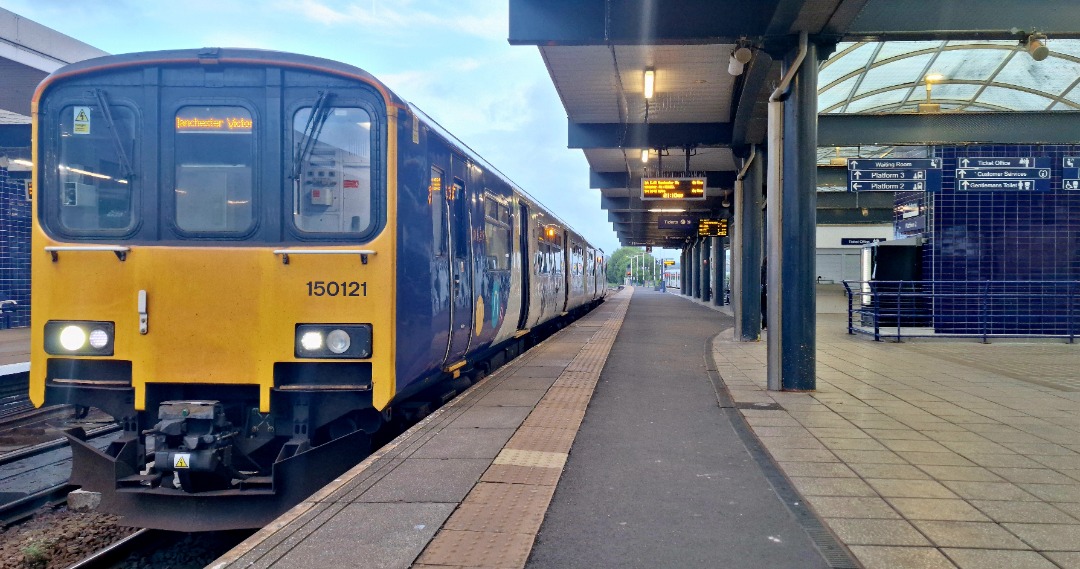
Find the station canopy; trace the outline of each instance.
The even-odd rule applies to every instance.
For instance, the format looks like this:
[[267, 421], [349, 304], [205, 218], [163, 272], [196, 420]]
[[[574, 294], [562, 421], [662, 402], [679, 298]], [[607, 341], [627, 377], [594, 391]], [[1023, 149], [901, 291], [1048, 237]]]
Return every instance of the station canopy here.
[[1048, 42], [1049, 55], [1045, 61], [1035, 61], [1017, 41], [848, 42], [839, 44], [833, 55], [821, 65], [819, 77], [819, 114], [919, 112], [918, 104], [929, 102], [939, 104], [942, 112], [979, 111], [1080, 111], [1080, 40], [1057, 40]]

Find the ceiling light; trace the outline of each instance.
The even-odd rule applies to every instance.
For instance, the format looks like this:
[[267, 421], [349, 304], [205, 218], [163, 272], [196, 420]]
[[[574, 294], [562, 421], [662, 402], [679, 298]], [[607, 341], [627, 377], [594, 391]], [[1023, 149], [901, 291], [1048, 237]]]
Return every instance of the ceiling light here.
[[742, 75], [746, 63], [750, 61], [752, 57], [752, 52], [748, 47], [742, 46], [732, 51], [729, 60], [728, 73], [734, 76]]
[[649, 154], [649, 150], [647, 149], [642, 149], [641, 154], [641, 159], [642, 163], [647, 163], [648, 161]]
[[1046, 44], [1047, 36], [1040, 34], [1032, 34], [1028, 36], [1026, 43], [1026, 49], [1034, 61], [1043, 61], [1049, 56], [1049, 50]]
[[644, 72], [644, 99], [652, 99], [654, 95], [655, 85], [655, 71], [648, 67]]

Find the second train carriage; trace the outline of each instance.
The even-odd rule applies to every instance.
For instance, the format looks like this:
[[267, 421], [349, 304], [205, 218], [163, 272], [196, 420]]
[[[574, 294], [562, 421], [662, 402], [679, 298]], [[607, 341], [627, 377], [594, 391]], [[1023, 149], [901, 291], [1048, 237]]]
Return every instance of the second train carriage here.
[[363, 457], [370, 438], [400, 400], [463, 376], [474, 376], [529, 341], [529, 331], [586, 310], [605, 296], [604, 255], [426, 116], [362, 70], [336, 62], [299, 55], [245, 49], [203, 49], [108, 56], [69, 65], [47, 77], [33, 101], [35, 141], [31, 397], [35, 404], [67, 403], [104, 409], [124, 425], [122, 436], [102, 451], [75, 438], [73, 482], [103, 493], [103, 509], [123, 514], [132, 525], [186, 530], [258, 527]]

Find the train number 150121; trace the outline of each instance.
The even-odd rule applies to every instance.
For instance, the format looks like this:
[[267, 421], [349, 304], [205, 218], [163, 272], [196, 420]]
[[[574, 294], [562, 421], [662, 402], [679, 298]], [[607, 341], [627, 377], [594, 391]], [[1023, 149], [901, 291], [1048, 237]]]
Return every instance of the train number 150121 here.
[[337, 282], [331, 281], [327, 282], [321, 281], [309, 281], [306, 283], [308, 296], [329, 296], [334, 297], [341, 296], [356, 297], [367, 296], [367, 282], [347, 281]]

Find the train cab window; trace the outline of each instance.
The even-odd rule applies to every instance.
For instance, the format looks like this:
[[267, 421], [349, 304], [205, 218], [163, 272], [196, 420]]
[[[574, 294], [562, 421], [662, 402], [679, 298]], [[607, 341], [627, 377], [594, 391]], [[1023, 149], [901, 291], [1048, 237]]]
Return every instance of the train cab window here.
[[293, 174], [295, 178], [293, 216], [296, 227], [305, 233], [358, 234], [367, 232], [375, 221], [372, 211], [371, 155], [372, 137], [372, 117], [365, 109], [349, 107], [332, 107], [325, 104], [325, 98], [320, 98], [314, 107], [301, 108], [293, 115]]
[[430, 180], [428, 201], [431, 208], [432, 231], [433, 237], [433, 256], [441, 256], [446, 254], [446, 243], [447, 237], [445, 229], [446, 225], [447, 207], [444, 199], [443, 186], [443, 172], [439, 169], [432, 166]]
[[256, 221], [253, 212], [255, 147], [254, 126], [251, 113], [243, 106], [184, 106], [175, 113], [175, 224], [181, 231], [189, 233], [247, 233]]
[[135, 113], [128, 107], [105, 103], [107, 107], [101, 104], [69, 106], [62, 108], [59, 123], [59, 225], [63, 230], [80, 233], [96, 233], [115, 234], [125, 232], [134, 226], [133, 196], [137, 188], [134, 170], [137, 126]]
[[491, 270], [510, 270], [511, 237], [509, 205], [489, 193], [487, 193], [484, 200], [485, 220], [486, 269]]

